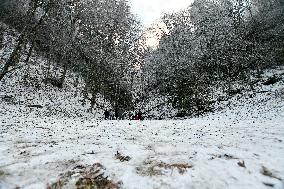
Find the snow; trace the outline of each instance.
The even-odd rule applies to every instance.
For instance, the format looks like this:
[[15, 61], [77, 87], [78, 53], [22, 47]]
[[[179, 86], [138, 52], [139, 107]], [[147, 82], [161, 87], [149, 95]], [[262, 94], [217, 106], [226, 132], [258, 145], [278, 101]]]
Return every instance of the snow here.
[[[203, 116], [182, 120], [163, 120], [155, 121], [151, 120], [137, 121], [106, 121], [84, 116], [79, 118], [58, 116], [46, 117], [23, 114], [15, 108], [11, 111], [1, 111], [0, 118], [0, 173], [0, 189], [6, 189], [18, 187], [30, 189], [35, 188], [44, 188], [60, 179], [60, 174], [72, 170], [78, 165], [88, 166], [98, 162], [104, 166], [104, 174], [115, 183], [121, 183], [121, 187], [129, 189], [176, 188], [208, 188], [212, 189], [223, 188], [264, 189], [272, 187], [278, 189], [284, 188], [284, 105], [283, 94], [278, 92], [283, 90], [283, 81], [271, 86], [263, 86], [257, 91], [268, 91], [264, 93], [256, 92], [253, 98], [244, 95], [231, 100], [230, 106], [223, 110]], [[175, 167], [162, 167], [161, 165], [185, 164], [192, 165], [192, 168], [187, 168], [182, 171]], [[115, 158], [116, 151], [132, 159], [122, 162]], [[74, 174], [65, 188], [75, 188], [74, 182], [78, 175]], [[263, 166], [271, 172], [271, 176], [263, 175]], [[2, 107], [13, 107], [5, 102], [0, 102]], [[245, 161], [245, 167], [240, 167], [237, 162]]]

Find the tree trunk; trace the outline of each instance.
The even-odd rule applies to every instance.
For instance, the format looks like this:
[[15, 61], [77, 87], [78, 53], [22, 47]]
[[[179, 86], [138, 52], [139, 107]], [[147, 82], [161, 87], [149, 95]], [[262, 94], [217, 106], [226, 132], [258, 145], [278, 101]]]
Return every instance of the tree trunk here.
[[1, 26], [0, 24], [0, 49], [4, 48], [3, 47], [4, 35], [4, 30]]
[[4, 77], [9, 71], [9, 68], [16, 64], [17, 63], [16, 61], [20, 55], [20, 53], [22, 46], [23, 45], [25, 40], [23, 39], [25, 38], [24, 34], [21, 34], [18, 40], [18, 42], [16, 46], [11, 54], [9, 58], [5, 64], [1, 71], [0, 78], [0, 82]]
[[66, 78], [68, 67], [68, 62], [70, 65], [70, 60], [66, 61], [64, 61], [63, 70], [63, 72], [59, 81], [61, 88], [62, 88]]
[[[16, 46], [10, 56], [8, 60], [1, 71], [0, 76], [0, 82], [4, 77], [9, 71], [9, 68], [13, 66], [13, 65], [17, 63], [17, 60], [20, 56], [20, 52], [22, 47], [25, 47], [28, 37], [35, 33], [38, 29], [38, 27], [42, 24], [43, 20], [47, 14], [46, 13], [50, 10], [52, 3], [52, 1], [50, 1], [46, 8], [46, 11], [44, 15], [42, 16], [41, 17], [38, 22], [28, 28], [28, 26], [27, 25], [21, 34], [18, 39], [18, 42]], [[28, 17], [31, 19], [32, 19], [33, 15], [34, 17], [35, 11], [38, 5], [38, 1], [35, 1], [35, 6], [31, 6], [30, 12]]]
[[35, 44], [32, 43], [29, 49], [27, 56], [25, 60], [25, 64], [27, 64], [27, 67], [26, 72], [24, 76], [24, 77], [26, 80], [29, 76], [30, 68], [29, 61], [32, 54], [33, 49], [33, 45]]

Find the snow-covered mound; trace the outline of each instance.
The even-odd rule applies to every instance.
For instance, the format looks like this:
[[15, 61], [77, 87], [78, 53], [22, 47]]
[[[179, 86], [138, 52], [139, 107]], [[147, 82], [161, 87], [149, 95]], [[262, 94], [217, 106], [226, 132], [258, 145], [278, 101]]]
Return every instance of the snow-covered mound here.
[[[23, 114], [16, 114], [1, 110], [0, 119], [0, 189], [19, 187], [24, 188], [75, 188], [81, 186], [136, 189], [169, 188], [187, 188], [214, 189], [225, 188], [260, 189], [273, 188], [280, 189], [284, 188], [284, 87], [283, 80], [271, 85], [261, 86], [251, 94], [239, 96], [227, 103], [228, 107], [221, 111], [186, 120], [150, 121], [100, 121], [88, 118], [46, 117], [28, 117]], [[12, 106], [3, 103], [1, 108]]]

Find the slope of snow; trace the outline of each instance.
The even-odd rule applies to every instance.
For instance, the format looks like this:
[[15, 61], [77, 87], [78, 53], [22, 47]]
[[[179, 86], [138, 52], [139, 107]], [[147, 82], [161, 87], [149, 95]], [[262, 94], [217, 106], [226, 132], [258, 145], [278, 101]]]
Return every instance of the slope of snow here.
[[[101, 105], [110, 106], [110, 104], [105, 102], [104, 98], [98, 95], [98, 97], [96, 101], [99, 106], [95, 107], [93, 112], [90, 112], [90, 103], [87, 99], [84, 105], [82, 105], [84, 99], [82, 95], [82, 91], [85, 85], [83, 80], [79, 75], [69, 70], [67, 72], [66, 78], [62, 88], [58, 88], [45, 81], [48, 78], [55, 78], [59, 79], [63, 72], [61, 63], [55, 63], [47, 59], [36, 53], [32, 53], [28, 63], [26, 61], [26, 55], [22, 55], [17, 66], [19, 68], [7, 74], [0, 82], [0, 115], [8, 114], [16, 116], [19, 114], [22, 116], [30, 117], [74, 117], [103, 118], [103, 111]], [[4, 36], [4, 48], [0, 49], [0, 72], [1, 70], [1, 66], [5, 66], [1, 62], [6, 62], [14, 48], [19, 33], [10, 28]], [[42, 106], [41, 108], [30, 107], [31, 105]], [[7, 96], [12, 98], [4, 100]]]
[[[61, 179], [60, 175], [73, 170], [77, 166], [86, 166], [100, 163], [104, 168], [104, 174], [115, 183], [120, 183], [121, 188], [131, 189], [174, 188], [202, 188], [214, 189], [225, 188], [260, 189], [273, 188], [280, 189], [284, 188], [284, 89], [283, 80], [276, 84], [259, 88], [253, 98], [244, 95], [237, 101], [232, 101], [231, 106], [221, 111], [203, 116], [186, 120], [158, 121], [101, 121], [90, 118], [45, 117], [27, 116], [19, 112], [14, 113], [1, 111], [0, 118], [0, 189], [6, 189], [18, 187], [23, 188], [45, 188]], [[77, 173], [70, 177], [69, 184], [64, 188], [76, 188], [73, 182], [81, 176]], [[130, 157], [129, 161], [121, 161], [114, 156], [117, 152]], [[5, 102], [1, 102], [1, 107], [10, 107]], [[179, 169], [177, 165], [190, 165]], [[244, 160], [245, 167], [240, 166]]]
[[[29, 75], [27, 79], [25, 79], [26, 67], [24, 67], [15, 71], [11, 74], [7, 74], [1, 82], [0, 80], [0, 114], [12, 114], [16, 117], [19, 113], [21, 116], [34, 117], [44, 116], [52, 117], [50, 116], [59, 117], [78, 117], [101, 118], [103, 115], [103, 110], [99, 107], [95, 107], [93, 112], [90, 112], [90, 103], [87, 99], [84, 106], [83, 101], [82, 90], [84, 86], [82, 79], [74, 73], [68, 72], [63, 88], [59, 88], [55, 87], [50, 84], [45, 84], [44, 80], [46, 76], [46, 69], [45, 60], [43, 59], [33, 57], [33, 58], [29, 66]], [[60, 68], [54, 68], [50, 77], [55, 77], [60, 78]], [[102, 97], [97, 97], [97, 104], [105, 104], [105, 103]], [[43, 106], [41, 108], [29, 107], [35, 105]], [[80, 80], [75, 88], [77, 76]], [[7, 96], [12, 98], [4, 100]], [[53, 71], [57, 70], [57, 72]]]

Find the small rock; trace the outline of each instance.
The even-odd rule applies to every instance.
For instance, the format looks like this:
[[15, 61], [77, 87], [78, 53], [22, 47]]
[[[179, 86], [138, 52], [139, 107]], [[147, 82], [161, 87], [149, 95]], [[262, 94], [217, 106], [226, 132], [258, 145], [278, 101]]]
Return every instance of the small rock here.
[[274, 187], [274, 184], [270, 183], [263, 182], [264, 185], [270, 187]]
[[246, 167], [245, 164], [244, 160], [242, 160], [238, 162], [238, 164], [240, 167], [244, 167], [245, 168]]

